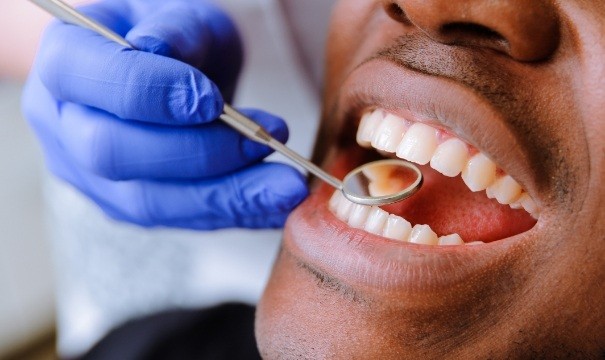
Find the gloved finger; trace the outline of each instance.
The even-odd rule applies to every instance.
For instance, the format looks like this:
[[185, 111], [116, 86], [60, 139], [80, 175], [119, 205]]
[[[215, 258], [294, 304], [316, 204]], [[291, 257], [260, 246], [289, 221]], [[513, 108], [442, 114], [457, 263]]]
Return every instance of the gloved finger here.
[[225, 12], [210, 1], [175, 1], [155, 0], [139, 1], [107, 0], [101, 2], [79, 7], [80, 11], [90, 16], [126, 38], [136, 49], [181, 60], [200, 69], [210, 60], [218, 58], [223, 66], [231, 60], [236, 60], [238, 64], [241, 62], [242, 48], [241, 40], [235, 24]]
[[168, 2], [159, 6], [157, 10], [150, 14], [146, 14], [135, 21], [135, 26], [126, 34], [126, 39], [139, 50], [178, 59], [199, 69], [220, 87], [225, 96], [227, 88], [232, 89], [238, 76], [242, 61], [242, 46], [238, 32], [234, 24], [224, 12], [209, 2]]
[[305, 181], [301, 174], [287, 165], [275, 163], [261, 163], [230, 175], [201, 181], [181, 182], [129, 181], [116, 182], [82, 172], [78, 178], [70, 174], [67, 181], [74, 182], [110, 216], [118, 220], [125, 221], [148, 227], [155, 226], [164, 226], [206, 230], [233, 227], [262, 228], [282, 226], [287, 216], [308, 194]]
[[41, 44], [37, 61], [37, 70], [42, 81], [55, 98], [98, 108], [116, 115], [121, 118], [161, 124], [178, 125], [190, 125], [208, 122], [217, 118], [222, 111], [223, 101], [219, 90], [213, 82], [195, 68], [177, 60], [140, 51], [126, 49], [86, 29], [60, 23], [55, 23], [49, 27]]
[[[92, 108], [66, 103], [61, 107], [61, 115], [59, 137], [67, 152], [73, 155], [78, 163], [99, 176], [115, 180], [142, 179], [198, 179], [211, 177], [234, 171], [262, 159], [271, 153], [271, 149], [241, 135], [227, 125], [219, 121], [192, 127], [172, 127], [146, 124], [138, 122], [125, 122], [108, 113]], [[258, 110], [244, 111], [268, 130], [274, 137], [283, 142], [287, 140], [288, 130], [284, 120]]]

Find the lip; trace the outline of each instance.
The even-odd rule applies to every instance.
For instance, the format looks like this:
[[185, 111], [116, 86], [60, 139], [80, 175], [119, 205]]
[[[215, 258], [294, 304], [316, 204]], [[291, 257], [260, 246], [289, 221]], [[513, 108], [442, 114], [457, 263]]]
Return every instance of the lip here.
[[[531, 251], [540, 227], [540, 222], [530, 230], [495, 242], [474, 246], [429, 246], [398, 242], [352, 228], [335, 217], [328, 209], [328, 201], [332, 191], [325, 185], [319, 185], [311, 196], [292, 213], [285, 227], [283, 249], [301, 263], [319, 273], [327, 275], [352, 288], [379, 291], [403, 290], [407, 292], [436, 290], [458, 285], [473, 277], [491, 279], [506, 273]], [[381, 59], [375, 59], [364, 63], [353, 71], [342, 85], [332, 125], [341, 130], [339, 141], [328, 151], [323, 166], [337, 176], [342, 176], [360, 162], [360, 146], [350, 144], [350, 139], [354, 139], [357, 126], [363, 112], [373, 108], [380, 108], [413, 121], [420, 121], [449, 132], [469, 143], [490, 157], [507, 173], [515, 178], [536, 201], [532, 169], [526, 149], [520, 147], [504, 119], [487, 101], [471, 90], [448, 79], [425, 75]]]

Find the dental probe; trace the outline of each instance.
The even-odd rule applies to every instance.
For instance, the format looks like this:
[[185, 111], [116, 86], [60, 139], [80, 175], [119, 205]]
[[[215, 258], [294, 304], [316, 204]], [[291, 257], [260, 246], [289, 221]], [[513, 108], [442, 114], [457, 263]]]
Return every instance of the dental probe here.
[[[266, 145], [290, 159], [333, 187], [342, 192], [347, 199], [358, 204], [379, 206], [397, 202], [406, 199], [419, 190], [423, 182], [423, 176], [420, 170], [412, 163], [401, 160], [380, 160], [363, 165], [350, 172], [342, 181], [324, 171], [271, 136], [263, 127], [225, 103], [220, 119], [227, 124], [242, 134], [255, 141]], [[122, 37], [108, 28], [78, 11], [61, 0], [29, 0], [61, 21], [89, 29], [127, 48], [136, 49]], [[405, 182], [399, 181], [387, 182], [386, 189], [384, 176], [392, 177], [396, 175], [401, 175], [402, 171], [413, 177], [413, 181]], [[393, 184], [397, 184], [393, 190]]]

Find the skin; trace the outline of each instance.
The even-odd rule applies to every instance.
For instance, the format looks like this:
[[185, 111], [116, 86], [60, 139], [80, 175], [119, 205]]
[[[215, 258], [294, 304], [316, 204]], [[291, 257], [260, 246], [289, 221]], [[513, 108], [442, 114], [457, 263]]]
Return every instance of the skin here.
[[[605, 145], [605, 2], [580, 0], [550, 1], [399, 0], [340, 0], [334, 10], [329, 37], [323, 119], [315, 160], [337, 174], [344, 153], [356, 152], [353, 139], [357, 123], [346, 116], [351, 105], [341, 99], [358, 68], [378, 57], [385, 61], [373, 63], [376, 77], [381, 77], [381, 67], [397, 72], [405, 68], [428, 79], [439, 79], [465, 93], [473, 94], [498, 114], [460, 134], [468, 142], [485, 151], [530, 193], [542, 210], [538, 223], [529, 231], [482, 246], [442, 251], [420, 246], [401, 250], [427, 259], [417, 280], [402, 270], [400, 282], [381, 282], [393, 264], [377, 256], [373, 260], [384, 265], [384, 274], [359, 260], [359, 266], [339, 266], [338, 255], [322, 256], [311, 244], [322, 243], [331, 250], [369, 246], [378, 248], [386, 246], [379, 238], [354, 232], [347, 241], [345, 226], [327, 218], [325, 188], [317, 185], [314, 194], [293, 213], [286, 226], [284, 244], [257, 312], [256, 333], [261, 354], [270, 359], [310, 358], [375, 359], [533, 359], [602, 358], [605, 354], [605, 221], [602, 210], [605, 204]], [[457, 263], [450, 274], [436, 274], [431, 268], [439, 268], [446, 257]], [[384, 87], [399, 86], [384, 76]], [[490, 259], [479, 267], [475, 259]], [[394, 265], [406, 269], [405, 260]], [[323, 241], [311, 240], [320, 233]]]

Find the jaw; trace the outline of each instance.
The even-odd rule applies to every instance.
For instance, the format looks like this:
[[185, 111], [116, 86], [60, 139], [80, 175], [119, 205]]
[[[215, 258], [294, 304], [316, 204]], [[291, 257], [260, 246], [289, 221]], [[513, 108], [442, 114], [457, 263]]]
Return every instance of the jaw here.
[[[514, 304], [524, 300], [517, 295], [524, 292], [525, 269], [530, 268], [528, 259], [539, 237], [539, 227], [507, 241], [469, 247], [445, 247], [400, 243], [350, 227], [331, 213], [327, 205], [333, 190], [320, 184], [310, 197], [291, 215], [286, 226], [283, 246], [263, 298], [258, 308], [256, 330], [260, 348], [265, 358], [373, 358], [388, 359], [442, 357], [458, 354], [462, 357], [480, 354], [490, 354], [494, 349], [493, 337], [483, 338], [485, 329], [502, 334], [510, 329], [508, 320], [515, 314]], [[335, 175], [346, 170], [344, 165], [340, 170], [330, 169]]]
[[[509, 271], [501, 273], [484, 269], [485, 273], [478, 272], [475, 281], [432, 290], [379, 290], [347, 285], [340, 279], [309, 266], [287, 250], [282, 250], [257, 313], [256, 333], [261, 352], [265, 358], [290, 358], [337, 359], [360, 358], [376, 359], [427, 358], [449, 358], [492, 354], [498, 350], [510, 353], [507, 347], [518, 336], [510, 331], [511, 315], [516, 315], [518, 305], [514, 295], [520, 292]], [[509, 296], [497, 296], [504, 286], [510, 292]], [[496, 339], [486, 333], [499, 334], [500, 338]]]
[[[582, 248], [583, 241], [568, 241], [581, 233], [603, 243], [604, 219], [584, 217], [566, 207], [548, 206], [537, 223], [506, 233], [499, 232], [486, 244], [470, 247], [440, 247], [396, 242], [348, 225], [329, 210], [330, 189], [319, 184], [310, 197], [291, 216], [286, 226], [284, 244], [263, 299], [259, 305], [256, 329], [261, 353], [267, 358], [418, 358], [471, 357], [496, 358], [502, 354], [519, 358], [535, 352], [563, 356], [578, 349], [591, 348], [596, 352], [603, 333], [601, 300], [605, 295], [600, 284], [605, 275], [602, 265], [602, 247], [590, 255], [591, 261], [578, 267], [578, 259], [587, 259]], [[333, 141], [324, 151], [323, 165], [336, 176], [342, 176], [352, 168], [377, 156], [349, 142]], [[588, 214], [600, 214], [598, 201], [594, 200], [583, 209]], [[552, 317], [567, 308], [574, 309], [560, 317]], [[589, 319], [571, 324], [572, 319]], [[597, 190], [595, 199], [603, 196]]]
[[[378, 358], [382, 359], [421, 358], [496, 358], [503, 356], [522, 358], [534, 353], [563, 357], [583, 351], [597, 353], [604, 334], [605, 315], [601, 303], [605, 298], [603, 252], [605, 221], [599, 214], [601, 191], [593, 191], [593, 200], [586, 202], [583, 212], [572, 213], [564, 207], [549, 208], [542, 213], [538, 222], [527, 229], [479, 246], [430, 246], [398, 242], [349, 226], [330, 211], [329, 200], [333, 189], [317, 182], [311, 196], [293, 212], [286, 225], [283, 245], [267, 288], [258, 308], [256, 330], [260, 348], [265, 358]], [[324, 165], [335, 176], [342, 176], [358, 163], [375, 159], [375, 154], [350, 144], [344, 147], [335, 145], [327, 149]], [[586, 242], [577, 235], [593, 239], [596, 250], [587, 256]]]
[[[354, 229], [330, 212], [328, 205], [332, 190], [326, 186], [317, 185], [312, 194], [291, 216], [286, 225], [283, 246], [257, 313], [256, 331], [259, 347], [264, 358], [307, 358], [322, 359], [377, 358], [381, 359], [426, 358], [527, 358], [527, 354], [540, 354], [546, 358], [571, 358], [587, 354], [598, 354], [605, 336], [604, 289], [605, 270], [603, 266], [605, 223], [600, 209], [602, 196], [598, 176], [590, 176], [590, 200], [585, 202], [581, 211], [572, 212], [565, 206], [546, 208], [536, 225], [529, 230], [502, 236], [496, 240], [479, 246], [447, 247], [400, 243], [359, 229]], [[335, 175], [341, 176], [361, 158], [364, 162], [373, 157], [368, 152], [348, 147], [333, 146], [327, 149], [324, 165]], [[354, 160], [342, 161], [342, 156], [352, 156]]]
[[[484, 250], [474, 246], [471, 253], [462, 254], [452, 249], [413, 245], [408, 249], [388, 247], [388, 243], [358, 235], [348, 239], [334, 236], [348, 231], [329, 218], [329, 212], [322, 210], [320, 196], [317, 192], [293, 214], [287, 225], [283, 247], [277, 260], [269, 283], [258, 308], [256, 330], [259, 346], [265, 358], [375, 358], [386, 359], [417, 358], [497, 358], [503, 354], [516, 358], [523, 358], [529, 353], [551, 354], [562, 357], [584, 348], [598, 351], [598, 344], [603, 335], [603, 307], [599, 304], [605, 297], [601, 282], [605, 275], [598, 258], [603, 256], [602, 251], [592, 255], [588, 263], [578, 266], [575, 255], [583, 250], [567, 241], [575, 230], [562, 233], [545, 217], [544, 224], [532, 229], [530, 233], [509, 242], [486, 244]], [[316, 258], [309, 258], [309, 249], [299, 249], [305, 245], [313, 248], [314, 235], [326, 246], [315, 253]], [[394, 259], [383, 260], [395, 254], [408, 260], [404, 267]], [[584, 220], [575, 219], [580, 227], [588, 225]], [[380, 256], [373, 250], [385, 245]], [[358, 249], [354, 256], [350, 250], [351, 246]], [[364, 257], [375, 260], [364, 263]], [[597, 226], [603, 230], [602, 219]], [[347, 263], [343, 258], [356, 260]]]

